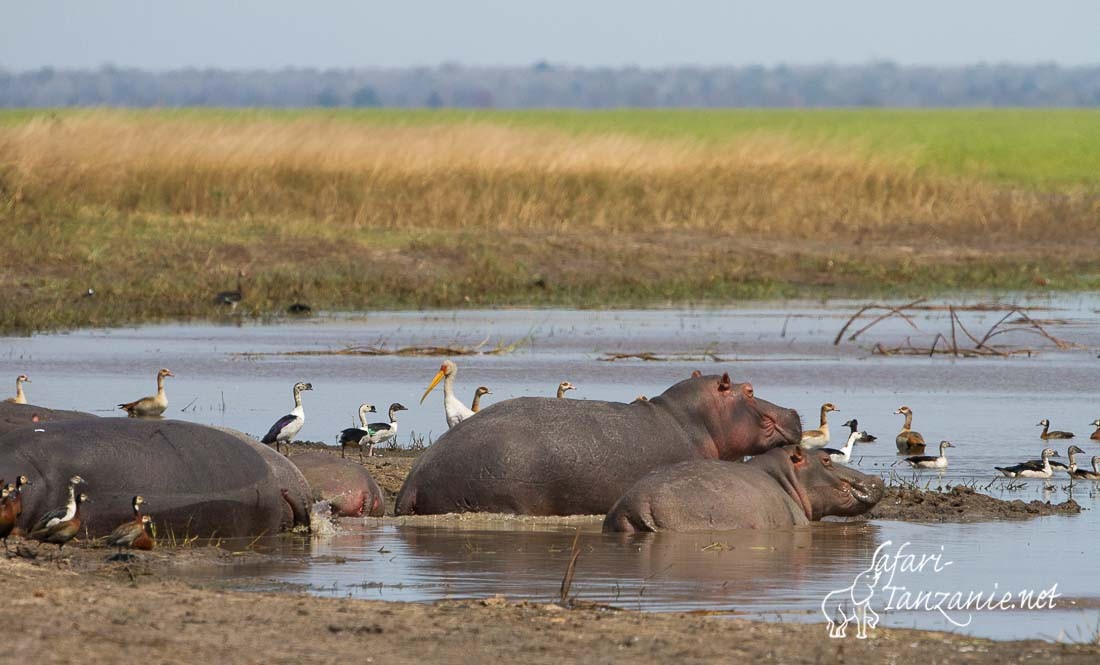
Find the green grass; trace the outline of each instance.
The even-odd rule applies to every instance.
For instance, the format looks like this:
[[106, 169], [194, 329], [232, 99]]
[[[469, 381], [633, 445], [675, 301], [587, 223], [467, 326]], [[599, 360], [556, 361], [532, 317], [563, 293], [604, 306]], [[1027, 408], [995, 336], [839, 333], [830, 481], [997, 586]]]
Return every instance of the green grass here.
[[[621, 133], [649, 138], [697, 140], [715, 144], [754, 134], [779, 136], [815, 143], [825, 142], [853, 146], [868, 153], [907, 159], [932, 174], [975, 176], [999, 183], [1043, 189], [1100, 188], [1100, 110], [1016, 109], [908, 110], [829, 109], [825, 110], [638, 110], [590, 111], [556, 110], [504, 111], [360, 109], [252, 110], [214, 109], [132, 110], [132, 118], [183, 118], [212, 121], [288, 120], [329, 118], [383, 125], [421, 125], [486, 121], [518, 127], [541, 127], [581, 134]], [[81, 114], [81, 110], [9, 110], [0, 112], [0, 124], [20, 123], [44, 113]]]

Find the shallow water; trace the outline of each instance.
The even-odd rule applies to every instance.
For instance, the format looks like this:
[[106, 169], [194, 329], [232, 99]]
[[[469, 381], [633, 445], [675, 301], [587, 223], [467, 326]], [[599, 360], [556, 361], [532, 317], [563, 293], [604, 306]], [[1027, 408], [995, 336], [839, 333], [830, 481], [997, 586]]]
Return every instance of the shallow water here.
[[[629, 400], [640, 394], [653, 395], [696, 369], [730, 372], [736, 381], [752, 381], [760, 397], [801, 410], [806, 425], [814, 427], [819, 404], [831, 400], [841, 409], [831, 419], [836, 447], [843, 444], [841, 422], [854, 416], [881, 441], [858, 447], [852, 464], [866, 471], [932, 485], [967, 482], [1003, 498], [1064, 500], [1071, 495], [1087, 509], [1082, 515], [1006, 523], [931, 526], [879, 521], [868, 525], [826, 524], [782, 533], [663, 535], [626, 541], [598, 533], [598, 524], [585, 526], [574, 591], [581, 599], [649, 610], [718, 610], [784, 620], [821, 620], [820, 604], [827, 591], [850, 584], [885, 541], [922, 555], [942, 551], [943, 571], [897, 576], [894, 586], [951, 592], [1040, 591], [1058, 585], [1056, 609], [976, 612], [968, 626], [956, 626], [935, 610], [884, 612], [881, 625], [940, 628], [996, 637], [1089, 638], [1100, 623], [1100, 564], [1092, 553], [1100, 542], [1100, 492], [1090, 483], [1024, 481], [1019, 488], [995, 477], [992, 466], [1036, 457], [1043, 446], [1034, 423], [1046, 416], [1057, 429], [1076, 430], [1084, 464], [1100, 447], [1089, 441], [1087, 423], [1100, 416], [1095, 389], [1100, 383], [1100, 300], [1083, 295], [1031, 301], [1033, 316], [1064, 321], [1049, 330], [1084, 347], [1059, 352], [1040, 338], [1019, 333], [996, 338], [1041, 350], [1035, 357], [964, 359], [871, 355], [873, 343], [928, 345], [936, 331], [950, 333], [946, 312], [924, 312], [913, 319], [920, 333], [898, 320], [878, 325], [856, 342], [832, 346], [833, 337], [856, 307], [853, 303], [787, 304], [728, 310], [589, 311], [529, 310], [382, 313], [359, 317], [331, 317], [272, 325], [175, 325], [0, 339], [3, 375], [31, 374], [31, 402], [109, 415], [114, 404], [152, 393], [155, 369], [167, 365], [178, 377], [169, 381], [170, 417], [238, 428], [258, 436], [292, 406], [289, 387], [297, 380], [312, 381], [315, 391], [305, 394], [307, 421], [300, 437], [332, 443], [338, 430], [353, 424], [358, 403], [372, 401], [382, 413], [392, 400], [412, 409], [401, 414], [402, 443], [411, 431], [436, 436], [445, 429], [439, 393], [418, 404], [420, 394], [439, 366], [439, 358], [263, 355], [288, 351], [340, 349], [348, 345], [494, 344], [530, 340], [513, 354], [458, 358], [460, 396], [467, 402], [478, 384], [493, 389], [487, 403], [521, 395], [552, 394], [559, 380], [569, 380], [580, 388], [571, 398]], [[317, 593], [406, 600], [503, 595], [541, 599], [556, 598], [574, 533], [573, 527], [421, 526], [344, 521], [344, 534], [296, 550], [267, 576], [276, 581], [307, 585]], [[943, 474], [900, 470], [892, 441], [902, 419], [891, 413], [904, 402], [915, 410], [915, 428], [930, 441], [953, 440], [950, 469]], [[694, 356], [663, 362], [600, 362], [601, 354], [646, 352]], [[984, 333], [1004, 312], [967, 312], [962, 320], [974, 334]], [[703, 361], [704, 352], [718, 355], [724, 362]]]

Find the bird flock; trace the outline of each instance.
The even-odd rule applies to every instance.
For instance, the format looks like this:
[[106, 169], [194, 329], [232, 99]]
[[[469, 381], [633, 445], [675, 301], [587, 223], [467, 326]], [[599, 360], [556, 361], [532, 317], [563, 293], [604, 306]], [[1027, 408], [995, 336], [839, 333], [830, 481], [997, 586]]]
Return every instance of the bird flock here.
[[[1032, 478], [1049, 479], [1058, 472], [1065, 471], [1071, 479], [1100, 480], [1100, 455], [1091, 457], [1092, 470], [1079, 467], [1075, 456], [1087, 452], [1075, 445], [1071, 445], [1067, 451], [1069, 463], [1052, 462], [1050, 458], [1061, 457], [1057, 451], [1049, 447], [1044, 448], [1038, 460], [1029, 460], [1012, 465], [998, 466], [993, 468], [1008, 478]], [[904, 404], [893, 413], [904, 416], [904, 424], [895, 439], [898, 455], [907, 455], [901, 460], [915, 469], [928, 469], [943, 470], [948, 468], [947, 449], [958, 447], [947, 439], [939, 442], [938, 455], [924, 454], [927, 446], [923, 436], [913, 429], [913, 410]], [[828, 414], [839, 410], [833, 403], [824, 403], [820, 410], [820, 424], [817, 429], [803, 431], [801, 446], [808, 449], [821, 449], [828, 454], [833, 461], [846, 464], [850, 462], [854, 444], [875, 442], [876, 437], [858, 430], [858, 420], [852, 419], [843, 424], [851, 429], [845, 445], [842, 449], [827, 448], [830, 438], [827, 419]], [[1044, 441], [1072, 439], [1076, 436], [1072, 432], [1051, 430], [1049, 419], [1043, 419], [1036, 425], [1043, 428], [1038, 438]], [[1096, 429], [1090, 436], [1091, 440], [1100, 443], [1100, 418], [1089, 424]]]

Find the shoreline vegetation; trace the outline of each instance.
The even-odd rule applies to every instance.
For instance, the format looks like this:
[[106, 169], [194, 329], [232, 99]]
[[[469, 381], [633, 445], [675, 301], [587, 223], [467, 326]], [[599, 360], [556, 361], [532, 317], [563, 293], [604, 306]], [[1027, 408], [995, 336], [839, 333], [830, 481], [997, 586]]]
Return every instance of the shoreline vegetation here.
[[224, 316], [228, 309], [213, 303], [214, 294], [234, 287], [237, 270], [247, 271], [238, 316], [278, 317], [294, 302], [308, 303], [315, 311], [506, 306], [628, 307], [804, 297], [921, 296], [966, 291], [1088, 290], [1100, 286], [1100, 164], [1100, 111], [566, 112], [352, 112], [46, 110], [0, 112], [0, 289], [0, 334]]

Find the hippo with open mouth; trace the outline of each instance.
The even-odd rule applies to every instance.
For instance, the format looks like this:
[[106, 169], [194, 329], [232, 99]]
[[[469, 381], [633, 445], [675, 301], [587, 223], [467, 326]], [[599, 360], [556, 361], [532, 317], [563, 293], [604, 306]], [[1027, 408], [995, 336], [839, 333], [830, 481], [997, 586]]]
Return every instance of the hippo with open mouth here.
[[781, 528], [808, 524], [827, 516], [854, 516], [868, 511], [884, 497], [884, 483], [878, 476], [864, 474], [834, 462], [824, 451], [807, 451], [798, 446], [788, 446], [766, 452], [743, 464], [712, 460], [689, 461], [655, 471], [640, 480], [619, 499], [606, 517], [603, 526], [604, 532], [696, 531]]
[[739, 460], [746, 455], [758, 455], [778, 446], [800, 442], [801, 426], [797, 413], [757, 398], [750, 383], [735, 384], [726, 376], [694, 376], [670, 387], [657, 398], [629, 403], [528, 397], [502, 401], [455, 425], [419, 457], [396, 498], [396, 514], [434, 514], [476, 511], [539, 515], [604, 514], [632, 484], [652, 470], [681, 462], [706, 459]]

